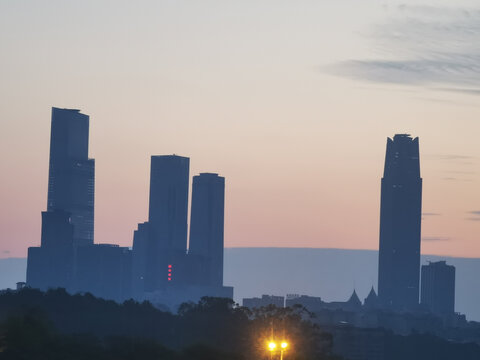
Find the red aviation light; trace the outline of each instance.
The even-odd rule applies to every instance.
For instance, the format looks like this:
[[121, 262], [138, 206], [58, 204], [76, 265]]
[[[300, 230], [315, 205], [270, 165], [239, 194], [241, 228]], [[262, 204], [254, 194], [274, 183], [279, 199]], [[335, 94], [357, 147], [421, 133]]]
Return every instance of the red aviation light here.
[[172, 266], [170, 263], [168, 266], [168, 281], [171, 281], [172, 279]]

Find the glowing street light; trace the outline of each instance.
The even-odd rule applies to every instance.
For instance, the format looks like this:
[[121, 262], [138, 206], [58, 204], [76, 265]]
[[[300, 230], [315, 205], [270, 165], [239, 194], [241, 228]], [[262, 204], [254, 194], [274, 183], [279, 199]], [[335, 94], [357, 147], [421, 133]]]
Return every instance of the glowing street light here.
[[[284, 341], [280, 343], [280, 360], [283, 360], [283, 354], [286, 350], [289, 345], [286, 341]], [[270, 341], [268, 344], [268, 349], [270, 352], [270, 358], [273, 358], [273, 352], [277, 349], [277, 345], [274, 341]]]
[[277, 346], [275, 342], [271, 341], [268, 344], [268, 349], [270, 352], [270, 359], [272, 360], [273, 358], [273, 353], [275, 350]]
[[274, 351], [276, 347], [276, 343], [272, 341], [273, 342], [269, 342], [268, 347], [269, 351]]

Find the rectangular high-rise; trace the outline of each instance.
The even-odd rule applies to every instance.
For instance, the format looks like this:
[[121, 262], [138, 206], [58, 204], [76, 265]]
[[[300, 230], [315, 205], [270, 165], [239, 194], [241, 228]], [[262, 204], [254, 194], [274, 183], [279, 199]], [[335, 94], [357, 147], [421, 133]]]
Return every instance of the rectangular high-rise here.
[[419, 149], [419, 143], [418, 138], [413, 138], [406, 134], [396, 134], [393, 139], [388, 138], [387, 142], [384, 175], [381, 181], [380, 239], [379, 254], [379, 265], [378, 294], [380, 305], [398, 311], [413, 309], [419, 304], [420, 250], [421, 228], [422, 180], [420, 176]]
[[50, 211], [42, 212], [41, 247], [29, 247], [28, 251], [27, 270], [27, 277], [26, 281], [28, 286], [45, 290], [58, 287], [70, 290], [72, 283], [74, 267], [74, 253], [73, 240], [74, 228], [71, 222], [69, 213], [61, 210]]
[[455, 267], [446, 264], [446, 261], [438, 261], [436, 262], [431, 262], [427, 265], [423, 265], [421, 269], [421, 303], [429, 308], [433, 313], [440, 314], [454, 314], [455, 296]]
[[198, 272], [192, 276], [197, 275], [196, 283], [202, 285], [223, 287], [224, 230], [224, 208], [225, 178], [213, 173], [201, 173], [200, 175], [193, 177], [190, 233], [189, 252], [189, 256], [194, 258], [196, 263], [200, 268]]
[[95, 164], [94, 159], [88, 159], [89, 127], [89, 116], [81, 113], [80, 110], [52, 108], [48, 192], [47, 211], [63, 210], [70, 213], [74, 233], [73, 238], [74, 246], [94, 244], [94, 198]]
[[144, 286], [146, 291], [153, 291], [162, 289], [169, 284], [178, 283], [184, 276], [183, 272], [187, 248], [187, 227], [188, 205], [189, 171], [189, 158], [175, 155], [151, 156], [150, 196], [149, 201], [149, 219], [147, 267]]

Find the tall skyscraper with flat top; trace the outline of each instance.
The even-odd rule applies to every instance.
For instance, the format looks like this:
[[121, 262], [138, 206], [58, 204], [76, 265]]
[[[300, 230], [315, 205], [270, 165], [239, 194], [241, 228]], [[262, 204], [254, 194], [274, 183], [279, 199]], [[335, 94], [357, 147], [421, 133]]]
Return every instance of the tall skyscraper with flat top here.
[[149, 209], [148, 254], [144, 290], [151, 291], [162, 289], [167, 285], [177, 283], [184, 275], [182, 271], [187, 249], [187, 226], [188, 204], [189, 172], [189, 158], [173, 155], [151, 156], [151, 163]]
[[94, 160], [88, 158], [89, 127], [89, 117], [78, 110], [52, 108], [49, 169], [47, 211], [42, 212], [42, 230], [40, 247], [30, 247], [28, 251], [27, 274], [27, 284], [32, 287], [43, 289], [47, 289], [51, 287], [61, 287], [71, 290], [74, 274], [74, 261], [75, 247], [93, 245], [94, 223]]
[[419, 298], [420, 255], [421, 223], [422, 182], [420, 175], [419, 152], [419, 143], [418, 138], [413, 138], [406, 134], [396, 134], [393, 139], [387, 139], [384, 175], [381, 181], [380, 241], [379, 261], [378, 295], [381, 306], [400, 311], [413, 309], [419, 304]]
[[191, 218], [190, 233], [189, 256], [195, 257], [202, 270], [198, 273], [202, 275], [196, 282], [202, 285], [223, 287], [223, 266], [224, 244], [224, 206], [225, 178], [212, 173], [202, 173], [198, 176], [193, 177]]
[[74, 233], [73, 238], [74, 246], [94, 244], [94, 198], [95, 164], [94, 159], [88, 159], [89, 127], [89, 115], [81, 114], [79, 110], [52, 108], [48, 192], [47, 211], [61, 210], [70, 213]]

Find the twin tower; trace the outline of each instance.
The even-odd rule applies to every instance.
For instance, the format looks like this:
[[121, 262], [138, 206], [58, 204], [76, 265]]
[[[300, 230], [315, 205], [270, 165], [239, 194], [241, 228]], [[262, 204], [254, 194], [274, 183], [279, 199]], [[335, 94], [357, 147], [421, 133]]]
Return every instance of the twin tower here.
[[225, 179], [213, 173], [203, 173], [193, 178], [189, 246], [187, 250], [189, 190], [189, 158], [173, 155], [151, 157], [149, 212], [149, 221], [139, 225], [134, 234], [133, 248], [109, 244], [94, 244], [94, 218], [95, 160], [88, 158], [89, 130], [89, 117], [78, 110], [53, 108], [52, 113], [47, 211], [42, 212], [42, 227], [41, 246], [28, 248], [27, 285], [42, 289], [61, 287], [71, 292], [89, 292], [101, 297], [121, 301], [132, 297], [139, 300], [147, 299], [155, 303], [174, 306], [184, 301], [194, 301], [203, 296], [233, 297], [233, 287], [223, 287], [224, 213]]
[[225, 179], [213, 173], [203, 173], [193, 178], [189, 246], [187, 251], [187, 227], [189, 176], [189, 158], [173, 155], [151, 156], [151, 164], [149, 209], [149, 221], [140, 225], [134, 236], [133, 251], [142, 254], [138, 257], [140, 264], [134, 263], [134, 278], [136, 285], [142, 287], [148, 292], [161, 290], [171, 285], [185, 285], [219, 287], [223, 285], [224, 216]]

